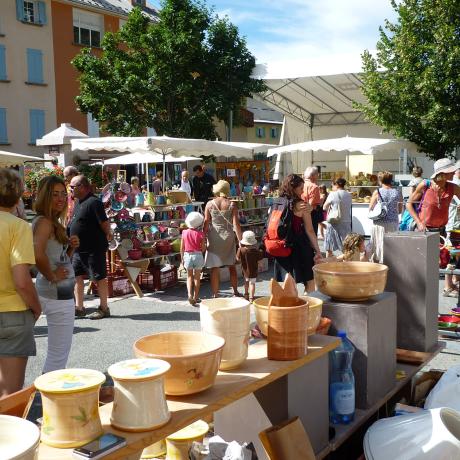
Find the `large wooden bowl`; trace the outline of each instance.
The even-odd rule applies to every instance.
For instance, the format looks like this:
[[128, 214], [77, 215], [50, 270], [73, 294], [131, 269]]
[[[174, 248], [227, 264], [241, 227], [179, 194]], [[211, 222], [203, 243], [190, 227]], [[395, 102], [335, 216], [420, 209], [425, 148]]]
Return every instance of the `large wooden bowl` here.
[[[323, 301], [317, 298], [306, 296], [299, 296], [303, 299], [307, 300], [309, 305], [307, 331], [308, 335], [314, 334], [319, 324], [321, 317]], [[268, 336], [268, 304], [270, 297], [262, 297], [255, 299], [253, 303], [257, 324], [262, 333], [266, 336]]]
[[321, 292], [337, 300], [346, 301], [362, 301], [383, 292], [386, 284], [387, 278], [388, 267], [381, 264], [366, 262], [328, 262], [313, 266], [314, 277], [317, 287]]
[[220, 363], [225, 340], [219, 336], [193, 331], [178, 331], [176, 332], [163, 332], [140, 338], [133, 344], [134, 352], [137, 358], [153, 358], [167, 361], [171, 366], [170, 370], [165, 374], [165, 394], [170, 395], [186, 395], [200, 392], [212, 386], [214, 382]]

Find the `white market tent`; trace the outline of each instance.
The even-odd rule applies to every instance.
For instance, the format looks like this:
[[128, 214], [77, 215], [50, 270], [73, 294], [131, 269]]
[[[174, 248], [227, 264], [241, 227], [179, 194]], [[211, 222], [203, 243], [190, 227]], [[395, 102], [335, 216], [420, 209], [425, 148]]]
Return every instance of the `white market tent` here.
[[27, 155], [20, 154], [4, 151], [0, 151], [0, 167], [6, 168], [7, 167], [12, 167], [22, 165], [26, 162], [31, 162], [35, 161], [40, 162], [44, 160], [38, 157]]
[[[161, 155], [164, 164], [167, 155], [177, 158], [188, 156], [199, 157], [202, 155], [230, 156], [239, 159], [253, 158], [254, 153], [267, 152], [271, 145], [263, 144], [238, 143], [214, 141], [199, 139], [172, 138], [167, 136], [152, 136], [148, 137], [107, 137], [80, 139], [71, 139], [72, 150], [79, 150], [86, 151], [91, 150], [100, 151], [104, 150], [143, 154], [148, 153], [157, 153]], [[163, 182], [165, 178], [163, 175]]]
[[[104, 161], [103, 164], [106, 165], [133, 164], [160, 163], [163, 162], [163, 156], [159, 154], [153, 152], [143, 153], [137, 152], [118, 156]], [[165, 163], [181, 162], [190, 161], [196, 160], [196, 157], [180, 157], [178, 158], [171, 155], [166, 155], [164, 159]]]

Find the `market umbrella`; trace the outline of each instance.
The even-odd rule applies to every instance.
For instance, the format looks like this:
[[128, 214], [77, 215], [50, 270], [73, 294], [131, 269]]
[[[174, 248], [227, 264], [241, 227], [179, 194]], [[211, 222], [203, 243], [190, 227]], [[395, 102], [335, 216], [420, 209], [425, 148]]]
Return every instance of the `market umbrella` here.
[[[166, 156], [179, 157], [189, 156], [200, 157], [203, 155], [214, 155], [233, 156], [239, 158], [245, 158], [252, 157], [255, 151], [253, 146], [244, 146], [245, 143], [231, 143], [198, 139], [173, 138], [166, 136], [152, 136], [148, 137], [106, 137], [82, 139], [75, 139], [71, 140], [72, 150], [94, 150], [98, 151], [102, 150], [138, 153], [144, 153], [155, 152], [161, 154], [163, 159], [163, 163], [166, 163]], [[165, 178], [163, 175], [163, 189]], [[269, 147], [267, 144], [267, 151]]]
[[22, 165], [26, 162], [39, 161], [43, 161], [43, 158], [27, 155], [20, 154], [4, 151], [0, 151], [0, 167], [11, 167], [15, 166]]

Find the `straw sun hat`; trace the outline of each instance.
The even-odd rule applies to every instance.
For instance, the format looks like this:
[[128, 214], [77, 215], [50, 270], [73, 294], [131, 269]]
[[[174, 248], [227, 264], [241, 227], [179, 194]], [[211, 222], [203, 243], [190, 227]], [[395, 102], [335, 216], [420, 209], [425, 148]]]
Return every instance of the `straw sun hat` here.
[[223, 180], [219, 180], [216, 184], [213, 185], [213, 194], [216, 196], [226, 197], [230, 195], [230, 185], [227, 181]]
[[459, 170], [459, 162], [455, 162], [455, 161], [449, 158], [444, 158], [437, 160], [434, 164], [434, 172], [431, 176], [431, 179], [434, 179], [438, 174], [443, 173], [450, 173], [455, 172], [458, 168]]
[[185, 220], [185, 222], [188, 228], [197, 228], [201, 226], [204, 220], [203, 215], [198, 212], [190, 212], [187, 216]]

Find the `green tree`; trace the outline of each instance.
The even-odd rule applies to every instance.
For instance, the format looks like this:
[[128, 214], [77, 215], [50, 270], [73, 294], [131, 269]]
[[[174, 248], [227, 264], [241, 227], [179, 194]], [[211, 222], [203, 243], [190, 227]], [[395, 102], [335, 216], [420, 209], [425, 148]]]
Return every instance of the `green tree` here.
[[362, 56], [364, 73], [362, 90], [368, 102], [356, 105], [364, 112], [368, 119], [398, 137], [409, 139], [419, 145], [420, 149], [434, 159], [451, 155], [460, 145], [460, 4], [458, 0], [403, 0], [397, 3], [392, 0], [392, 6], [399, 15], [396, 24], [385, 20], [385, 27], [380, 29], [380, 38], [377, 44], [377, 54], [375, 58], [366, 50]]
[[80, 94], [76, 99], [77, 105], [83, 113], [91, 112], [94, 118], [101, 123], [108, 132], [115, 135], [140, 135], [145, 127], [154, 127], [159, 135], [214, 139], [216, 135], [213, 120], [225, 119], [229, 111], [238, 107], [243, 99], [264, 89], [263, 81], [250, 78], [256, 60], [247, 49], [245, 40], [239, 36], [238, 29], [227, 20], [215, 17], [203, 4], [190, 0], [164, 0], [159, 15], [159, 21], [153, 23], [137, 8], [133, 9], [124, 27], [115, 33], [107, 32], [102, 40], [102, 51], [98, 57], [89, 49], [85, 49], [71, 61], [79, 72]]

